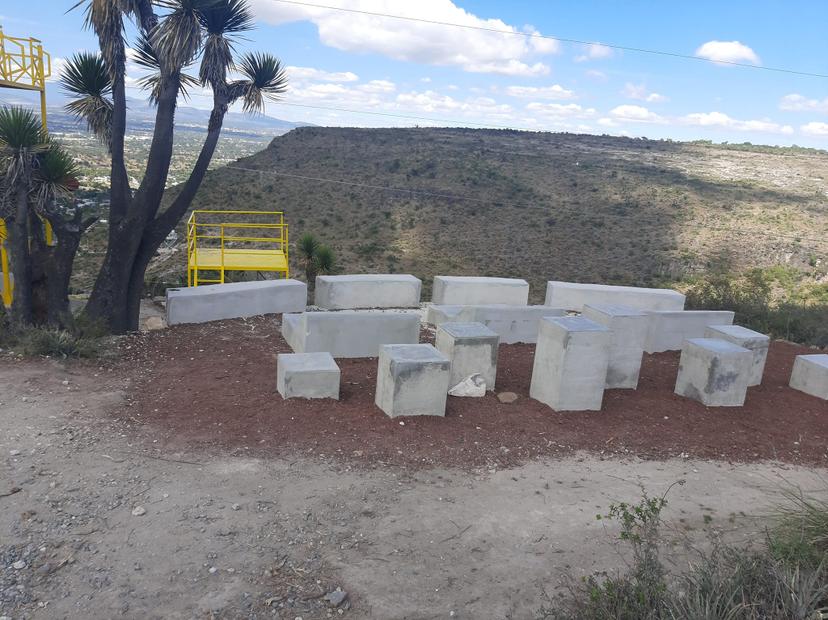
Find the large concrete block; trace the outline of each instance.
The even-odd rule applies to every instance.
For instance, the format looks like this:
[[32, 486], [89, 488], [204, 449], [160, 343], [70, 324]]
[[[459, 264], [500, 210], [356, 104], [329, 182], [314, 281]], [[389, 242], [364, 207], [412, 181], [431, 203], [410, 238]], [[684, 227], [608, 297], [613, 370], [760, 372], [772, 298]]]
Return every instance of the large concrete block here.
[[378, 366], [375, 404], [390, 417], [422, 415], [444, 416], [450, 377], [450, 360], [430, 344], [417, 344], [415, 345], [384, 345], [380, 350]]
[[437, 326], [447, 322], [474, 322], [481, 323], [499, 335], [501, 344], [523, 343], [536, 343], [540, 320], [545, 317], [565, 316], [566, 310], [544, 306], [481, 305], [432, 305], [428, 307], [426, 320], [430, 324]]
[[432, 302], [439, 305], [472, 305], [499, 304], [525, 306], [528, 302], [529, 285], [525, 280], [508, 278], [483, 277], [436, 276], [433, 281]]
[[714, 338], [692, 338], [686, 341], [682, 350], [675, 389], [675, 393], [700, 402], [706, 406], [743, 406], [753, 360], [751, 351], [727, 341]]
[[679, 292], [668, 289], [644, 288], [636, 287], [549, 281], [547, 287], [545, 305], [580, 312], [585, 305], [613, 304], [624, 305], [643, 310], [672, 310], [677, 311], [684, 310], [685, 296]]
[[645, 312], [628, 306], [612, 304], [586, 305], [581, 315], [606, 327], [611, 330], [611, 340], [609, 362], [606, 381], [606, 388], [622, 388], [633, 389], [637, 388], [644, 349], [649, 327], [649, 315]]
[[760, 333], [738, 325], [714, 325], [706, 327], [705, 338], [719, 338], [750, 350], [753, 355], [753, 360], [748, 385], [753, 386], [761, 384], [769, 348], [770, 340], [769, 336]]
[[481, 375], [485, 382], [487, 390], [494, 390], [496, 378], [499, 338], [497, 334], [481, 323], [443, 323], [437, 330], [435, 346], [438, 350], [451, 360], [450, 387], [454, 387], [467, 378], [475, 374]]
[[377, 357], [381, 346], [387, 344], [413, 344], [419, 341], [420, 320], [418, 314], [411, 312], [387, 312], [346, 310], [334, 312], [307, 312], [300, 314], [283, 316], [282, 335], [296, 353], [313, 352], [329, 352], [333, 357], [342, 358]]
[[284, 279], [207, 285], [185, 288], [172, 288], [166, 290], [166, 320], [168, 325], [187, 323], [200, 323], [225, 319], [240, 318], [269, 314], [301, 312], [307, 307], [307, 288], [305, 283], [291, 279]]
[[331, 310], [370, 308], [403, 308], [419, 306], [422, 285], [421, 280], [411, 275], [403, 274], [353, 274], [355, 275], [317, 276], [315, 286], [315, 306]]
[[691, 338], [704, 338], [708, 326], [717, 325], [731, 325], [735, 314], [731, 311], [713, 311], [701, 310], [699, 311], [649, 311], [650, 321], [645, 349], [646, 353], [653, 353], [674, 350], [681, 350], [685, 341]]
[[600, 410], [606, 381], [612, 335], [609, 329], [585, 317], [561, 317], [557, 318], [545, 318], [541, 320], [533, 367], [530, 389], [530, 396], [559, 411], [572, 410]]
[[796, 356], [789, 384], [792, 388], [828, 401], [828, 354], [812, 354]]
[[284, 399], [295, 398], [326, 398], [339, 399], [340, 377], [340, 370], [330, 353], [321, 352], [319, 353], [281, 354], [277, 355], [277, 389]]

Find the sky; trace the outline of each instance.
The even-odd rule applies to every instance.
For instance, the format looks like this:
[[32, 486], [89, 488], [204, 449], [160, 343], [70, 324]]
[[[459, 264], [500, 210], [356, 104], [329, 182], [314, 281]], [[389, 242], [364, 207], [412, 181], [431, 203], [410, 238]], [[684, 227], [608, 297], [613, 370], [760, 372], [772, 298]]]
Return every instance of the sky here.
[[[276, 54], [288, 68], [290, 87], [282, 102], [268, 104], [267, 115], [321, 125], [370, 126], [485, 126], [691, 140], [698, 139], [828, 148], [828, 78], [769, 70], [777, 68], [828, 76], [828, 38], [824, 34], [828, 8], [826, 0], [697, 0], [690, 2], [595, 0], [249, 0], [258, 25], [237, 46], [238, 51], [257, 50]], [[66, 12], [76, 0], [3, 0], [0, 4], [0, 22], [7, 34], [40, 37], [57, 67], [77, 50], [95, 50], [96, 39], [83, 28], [82, 11]], [[128, 70], [129, 96], [137, 97], [138, 68], [130, 63]], [[209, 108], [212, 101], [206, 92], [194, 92], [188, 105]], [[656, 50], [693, 57], [683, 58], [616, 49], [607, 45]], [[50, 102], [61, 97], [58, 84], [50, 83]], [[407, 17], [402, 19], [351, 12], [355, 10]]]

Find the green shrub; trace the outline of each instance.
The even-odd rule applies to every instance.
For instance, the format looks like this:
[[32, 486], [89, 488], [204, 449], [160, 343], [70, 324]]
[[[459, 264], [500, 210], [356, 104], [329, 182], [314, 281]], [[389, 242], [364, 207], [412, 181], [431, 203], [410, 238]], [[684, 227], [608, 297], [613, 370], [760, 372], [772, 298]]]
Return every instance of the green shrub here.
[[17, 338], [18, 346], [26, 356], [43, 356], [65, 358], [97, 358], [102, 356], [107, 349], [107, 341], [103, 338], [76, 334], [68, 331], [50, 328], [35, 328], [24, 330]]

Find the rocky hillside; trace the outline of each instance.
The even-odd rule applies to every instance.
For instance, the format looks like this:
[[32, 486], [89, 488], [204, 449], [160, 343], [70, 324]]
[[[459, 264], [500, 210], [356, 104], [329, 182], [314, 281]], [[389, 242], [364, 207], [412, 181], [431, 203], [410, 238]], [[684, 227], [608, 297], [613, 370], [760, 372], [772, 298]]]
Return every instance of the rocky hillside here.
[[[527, 277], [537, 300], [547, 279], [649, 284], [679, 279], [714, 268], [734, 269], [779, 264], [823, 271], [828, 257], [828, 153], [817, 151], [755, 147], [725, 147], [609, 137], [488, 130], [415, 128], [407, 129], [307, 128], [296, 129], [274, 139], [264, 151], [211, 172], [196, 200], [195, 208], [285, 210], [294, 240], [303, 232], [313, 232], [336, 249], [341, 269], [347, 272], [410, 272], [429, 282], [432, 275], [446, 273]], [[167, 276], [183, 275], [183, 256], [168, 256], [155, 268]]]

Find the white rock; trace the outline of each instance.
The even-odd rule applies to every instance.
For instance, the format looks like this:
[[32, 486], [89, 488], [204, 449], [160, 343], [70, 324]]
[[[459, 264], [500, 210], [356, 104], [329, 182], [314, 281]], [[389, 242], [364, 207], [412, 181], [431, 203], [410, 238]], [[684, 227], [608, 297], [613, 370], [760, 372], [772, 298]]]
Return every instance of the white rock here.
[[21, 453], [21, 451], [16, 449], [12, 449], [14, 450], [10, 450], [9, 454], [13, 457], [15, 456], [19, 456]]
[[141, 516], [145, 515], [147, 511], [146, 510], [143, 506], [137, 506], [133, 508], [132, 513], [133, 516]]
[[468, 377], [450, 389], [448, 395], [459, 397], [482, 397], [486, 395], [486, 383], [481, 374], [475, 374]]
[[21, 570], [25, 568], [26, 566], [25, 562], [21, 560], [19, 560], [12, 564], [12, 568], [16, 570]]

